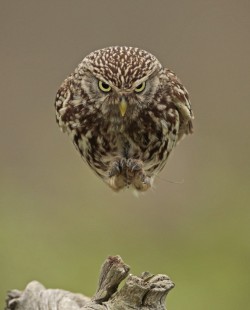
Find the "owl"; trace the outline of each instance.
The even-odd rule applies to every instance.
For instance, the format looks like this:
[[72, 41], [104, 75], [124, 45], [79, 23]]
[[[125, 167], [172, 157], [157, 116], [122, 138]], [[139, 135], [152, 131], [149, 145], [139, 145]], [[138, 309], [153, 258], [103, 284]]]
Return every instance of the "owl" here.
[[69, 77], [63, 82], [57, 93], [55, 102], [56, 120], [62, 131], [68, 134], [83, 159], [95, 173], [99, 177], [115, 191], [131, 186], [139, 191], [146, 191], [151, 187], [155, 176], [163, 169], [170, 154], [177, 143], [183, 136], [192, 132], [193, 113], [191, 107], [188, 92], [174, 73], [161, 65], [157, 58], [147, 51], [135, 47], [115, 46], [95, 51], [86, 56]]

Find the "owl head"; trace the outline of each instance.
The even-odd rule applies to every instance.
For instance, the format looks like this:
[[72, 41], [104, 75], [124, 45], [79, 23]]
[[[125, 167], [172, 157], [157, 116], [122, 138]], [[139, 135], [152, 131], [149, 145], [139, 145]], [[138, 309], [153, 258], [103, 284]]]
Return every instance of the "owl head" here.
[[151, 102], [156, 90], [159, 86], [159, 73], [162, 69], [160, 62], [151, 54], [138, 48], [128, 47], [121, 47], [118, 46], [101, 49], [93, 52], [83, 59], [75, 71], [78, 77], [81, 76], [81, 87], [91, 100], [95, 103], [95, 107], [101, 111], [103, 115], [111, 118], [120, 119], [134, 119], [138, 114], [140, 110], [144, 109]]

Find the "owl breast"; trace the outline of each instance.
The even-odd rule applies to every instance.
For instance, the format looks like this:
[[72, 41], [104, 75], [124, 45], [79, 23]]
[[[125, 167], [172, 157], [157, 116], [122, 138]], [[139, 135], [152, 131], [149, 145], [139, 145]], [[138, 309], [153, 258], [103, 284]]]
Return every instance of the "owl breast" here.
[[87, 131], [83, 128], [77, 130], [74, 136], [74, 142], [77, 148], [90, 167], [100, 176], [105, 180], [109, 177], [109, 173], [114, 161], [123, 159], [128, 160], [132, 158], [136, 161], [143, 162], [143, 168], [148, 178], [158, 173], [163, 168], [172, 149], [176, 143], [178, 135], [179, 121], [179, 115], [176, 109], [171, 109], [164, 111], [160, 111], [162, 120], [156, 122], [159, 112], [156, 108], [156, 110], [142, 111], [138, 116], [137, 121], [126, 118], [120, 118], [112, 122], [99, 121], [101, 123], [93, 122], [91, 127]]

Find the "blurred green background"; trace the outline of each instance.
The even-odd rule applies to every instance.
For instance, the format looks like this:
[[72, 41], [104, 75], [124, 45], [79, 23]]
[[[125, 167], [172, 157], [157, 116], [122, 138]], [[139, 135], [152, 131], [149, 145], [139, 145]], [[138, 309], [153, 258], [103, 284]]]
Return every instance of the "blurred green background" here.
[[[6, 291], [14, 288], [23, 289], [28, 282], [34, 279], [41, 281], [46, 287], [61, 288], [90, 295], [95, 292], [100, 266], [107, 256], [119, 254], [130, 267], [132, 273], [139, 274], [143, 271], [168, 274], [177, 285], [167, 298], [168, 309], [221, 309], [249, 309], [250, 305], [250, 218], [249, 179], [250, 133], [249, 123], [250, 107], [250, 16], [250, 1], [156, 1], [76, 0], [32, 1], [18, 1], [1, 1], [0, 9], [1, 67], [1, 130], [0, 227], [0, 308], [4, 307]], [[141, 47], [155, 54], [161, 62], [178, 74], [190, 92], [195, 114], [195, 133], [186, 139], [176, 148], [165, 169], [156, 180], [154, 189], [137, 198], [129, 190], [115, 194], [84, 165], [67, 136], [60, 133], [55, 121], [53, 105], [56, 91], [63, 80], [90, 51], [110, 45], [125, 45]], [[184, 179], [184, 184], [174, 184], [168, 181], [179, 181]]]

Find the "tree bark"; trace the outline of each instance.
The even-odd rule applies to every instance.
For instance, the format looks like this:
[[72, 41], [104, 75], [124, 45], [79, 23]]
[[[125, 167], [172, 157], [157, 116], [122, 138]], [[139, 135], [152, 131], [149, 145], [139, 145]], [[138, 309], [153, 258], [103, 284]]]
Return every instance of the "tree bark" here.
[[[76, 294], [60, 289], [46, 289], [43, 285], [36, 281], [29, 282], [24, 291], [13, 290], [8, 293], [6, 301], [6, 310], [129, 310], [133, 309], [138, 310], [165, 310], [165, 300], [168, 292], [175, 286], [168, 276], [159, 274], [155, 275], [145, 272], [140, 276], [128, 275], [130, 268], [122, 260], [119, 256], [109, 256], [102, 265], [97, 290], [95, 294], [92, 298], [87, 297], [81, 294]], [[118, 291], [119, 284], [127, 277], [123, 287]]]

